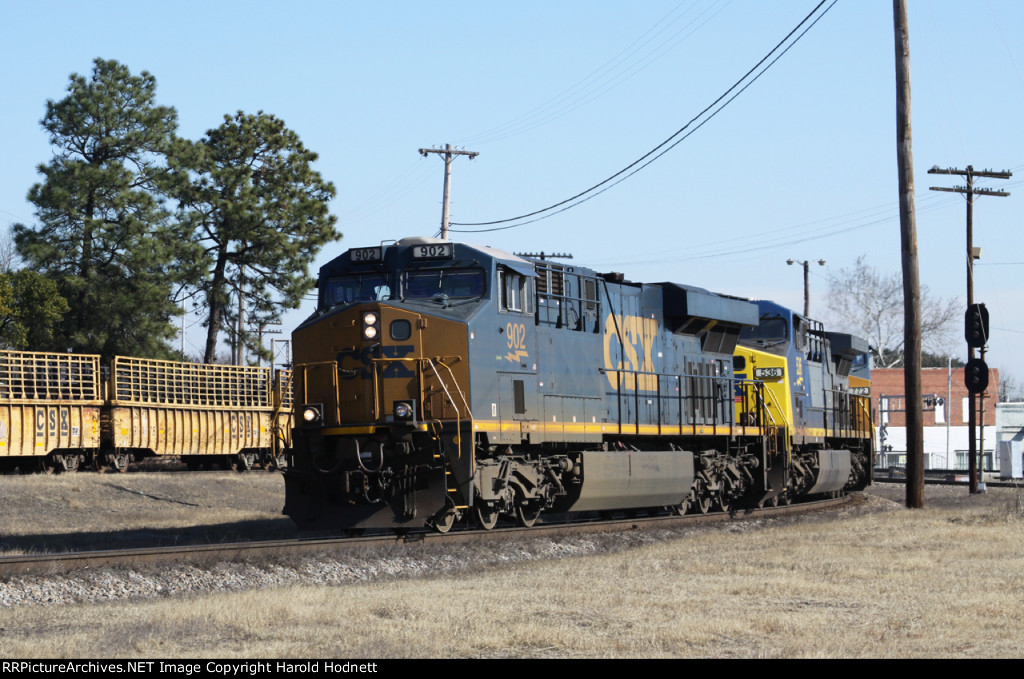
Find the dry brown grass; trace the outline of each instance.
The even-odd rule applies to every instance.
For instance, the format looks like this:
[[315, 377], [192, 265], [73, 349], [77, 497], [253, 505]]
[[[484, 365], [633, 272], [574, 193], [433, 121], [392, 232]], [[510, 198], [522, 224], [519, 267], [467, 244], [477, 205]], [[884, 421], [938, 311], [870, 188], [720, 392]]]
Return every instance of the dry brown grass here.
[[[648, 658], [691, 657], [1018, 657], [1024, 654], [1024, 525], [1018, 492], [1002, 489], [971, 498], [964, 489], [929, 491], [929, 507], [911, 511], [875, 498], [887, 511], [842, 513], [836, 516], [696, 532], [669, 541], [599, 555], [478, 567], [442, 577], [391, 579], [334, 587], [296, 586], [278, 589], [99, 605], [0, 609], [0, 655], [7, 657], [341, 657], [345, 658], [462, 657]], [[878, 491], [901, 498], [901, 489]]]
[[283, 499], [283, 480], [280, 474], [258, 471], [246, 473], [224, 472], [183, 473], [147, 472], [121, 474], [87, 472], [53, 475], [0, 475], [0, 496], [3, 500], [3, 509], [0, 513], [0, 554], [36, 553], [146, 545], [153, 546], [242, 539], [247, 535], [258, 534], [270, 538], [295, 536], [293, 523], [281, 514]]

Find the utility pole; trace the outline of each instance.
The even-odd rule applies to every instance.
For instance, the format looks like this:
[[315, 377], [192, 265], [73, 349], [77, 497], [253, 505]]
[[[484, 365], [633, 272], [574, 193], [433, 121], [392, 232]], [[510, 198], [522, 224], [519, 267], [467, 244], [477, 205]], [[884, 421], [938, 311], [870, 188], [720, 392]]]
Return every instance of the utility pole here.
[[446, 144], [443, 148], [439, 149], [435, 148], [428, 149], [420, 148], [419, 153], [426, 158], [430, 152], [444, 156], [445, 168], [443, 191], [443, 201], [441, 235], [442, 239], [447, 240], [449, 227], [449, 206], [451, 171], [451, 166], [454, 155], [464, 155], [472, 159], [479, 155], [479, 153], [453, 148], [450, 144]]
[[[260, 353], [263, 348], [262, 341], [264, 334], [282, 334], [282, 330], [267, 330], [268, 325], [280, 327], [281, 323], [272, 323], [268, 324], [260, 324], [258, 332], [258, 346]], [[271, 358], [270, 367], [274, 368], [273, 348], [274, 340], [271, 339]], [[258, 361], [258, 366], [262, 368], [262, 355], [258, 353], [257, 355]]]
[[[930, 190], [961, 193], [966, 195], [966, 245], [967, 267], [967, 306], [969, 315], [974, 306], [973, 261], [980, 258], [980, 254], [973, 246], [973, 196], [984, 195], [1004, 197], [1011, 195], [1005, 191], [974, 187], [974, 177], [1009, 179], [1013, 174], [1009, 171], [998, 172], [989, 170], [977, 171], [969, 164], [965, 170], [951, 168], [941, 169], [936, 166], [928, 170], [929, 174], [940, 174], [965, 176], [967, 185], [950, 188], [944, 187], [930, 187]], [[969, 493], [974, 494], [979, 492], [979, 481], [980, 467], [976, 458], [984, 452], [977, 450], [977, 407], [975, 391], [969, 388], [969, 411], [968, 416], [969, 438]], [[975, 357], [975, 347], [968, 341], [968, 365], [974, 365]], [[984, 408], [984, 390], [981, 394], [981, 407]], [[985, 349], [982, 345], [982, 364], [983, 366]]]
[[898, 167], [902, 265], [904, 297], [904, 365], [907, 406], [906, 418], [907, 474], [905, 505], [909, 508], [922, 508], [924, 504], [923, 412], [921, 374], [921, 304], [917, 250], [912, 144], [909, 38], [906, 0], [893, 0], [896, 77], [897, 126], [897, 161]]
[[[271, 367], [274, 367], [278, 362], [289, 368], [291, 367], [291, 340], [281, 340], [271, 339]], [[283, 355], [284, 361], [278, 361], [278, 357]]]
[[[809, 266], [810, 262], [807, 260], [800, 261], [802, 260], [787, 259], [787, 265], [801, 264], [803, 268], [804, 303], [804, 317], [809, 319]], [[824, 266], [827, 262], [823, 259], [819, 259], [817, 263], [821, 266]]]
[[238, 307], [237, 329], [232, 359], [234, 365], [242, 365], [244, 356], [244, 346], [243, 342], [244, 324], [244, 287], [245, 283], [244, 274], [244, 265], [240, 265], [239, 270]]

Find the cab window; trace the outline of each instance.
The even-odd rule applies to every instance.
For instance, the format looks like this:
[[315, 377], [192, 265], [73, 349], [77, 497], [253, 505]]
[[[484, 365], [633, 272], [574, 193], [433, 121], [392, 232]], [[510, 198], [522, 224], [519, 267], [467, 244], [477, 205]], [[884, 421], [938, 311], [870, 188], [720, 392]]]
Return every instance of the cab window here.
[[378, 301], [390, 299], [392, 295], [390, 281], [387, 275], [375, 273], [357, 274], [336, 277], [328, 280], [325, 291], [325, 306], [329, 308], [335, 305], [369, 301]]
[[506, 311], [524, 313], [531, 313], [531, 304], [532, 296], [529, 290], [530, 278], [510, 269], [500, 268], [498, 272], [500, 295], [500, 309]]
[[405, 299], [432, 299], [436, 298], [459, 299], [477, 298], [483, 296], [486, 290], [485, 275], [483, 269], [434, 269], [426, 270], [408, 271], [404, 273], [403, 287]]

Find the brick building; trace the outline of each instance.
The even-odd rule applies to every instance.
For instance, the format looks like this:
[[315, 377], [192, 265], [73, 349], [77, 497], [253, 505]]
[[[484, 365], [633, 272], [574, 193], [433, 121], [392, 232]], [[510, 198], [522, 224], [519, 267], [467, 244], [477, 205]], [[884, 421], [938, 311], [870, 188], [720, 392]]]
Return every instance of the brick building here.
[[[966, 469], [969, 444], [968, 411], [968, 392], [964, 384], [964, 368], [924, 368], [922, 372], [922, 379], [925, 468]], [[872, 409], [879, 452], [879, 466], [901, 466], [905, 465], [906, 435], [904, 370], [900, 369], [874, 369], [871, 373], [871, 389]], [[991, 369], [989, 383], [985, 398], [983, 445], [985, 452], [985, 469], [992, 469], [992, 452], [996, 447], [996, 404], [999, 387], [998, 369]], [[978, 417], [979, 433], [982, 418]]]

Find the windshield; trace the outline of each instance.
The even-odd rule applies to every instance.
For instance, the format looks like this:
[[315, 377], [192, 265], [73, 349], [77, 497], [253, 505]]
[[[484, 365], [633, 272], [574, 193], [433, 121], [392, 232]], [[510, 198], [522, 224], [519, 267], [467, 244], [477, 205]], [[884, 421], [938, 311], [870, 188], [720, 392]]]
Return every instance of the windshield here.
[[746, 327], [741, 331], [740, 338], [741, 342], [752, 345], [766, 345], [785, 341], [788, 337], [788, 324], [786, 319], [779, 316], [766, 316], [761, 318], [758, 327]]
[[325, 292], [325, 301], [328, 308], [338, 304], [391, 299], [391, 287], [388, 275], [372, 273], [336, 277], [328, 280]]
[[463, 269], [459, 270], [436, 269], [432, 270], [409, 271], [404, 274], [404, 298], [409, 299], [416, 299], [445, 297], [449, 299], [460, 299], [480, 297], [484, 295], [486, 288], [484, 271], [480, 269]]

